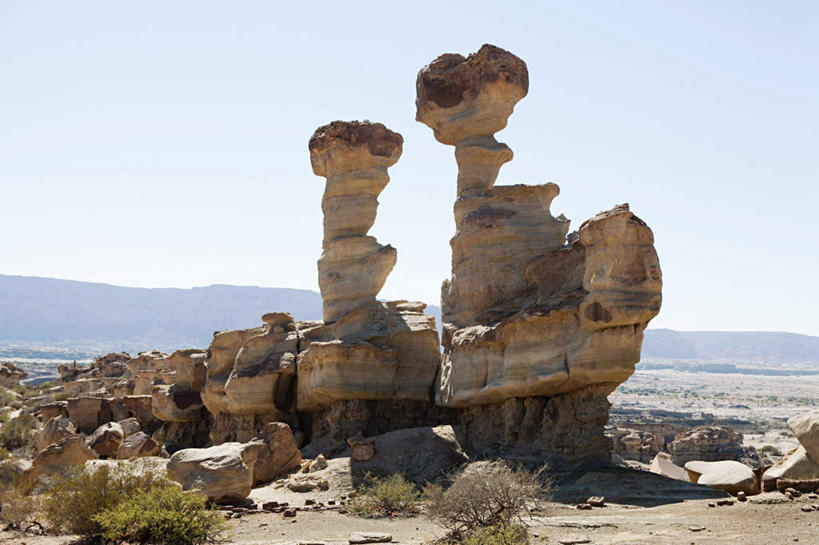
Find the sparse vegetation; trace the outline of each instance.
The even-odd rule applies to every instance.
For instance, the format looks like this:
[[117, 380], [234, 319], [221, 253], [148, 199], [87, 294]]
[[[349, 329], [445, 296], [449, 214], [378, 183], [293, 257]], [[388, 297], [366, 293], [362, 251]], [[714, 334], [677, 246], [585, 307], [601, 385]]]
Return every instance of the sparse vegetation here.
[[528, 533], [525, 527], [519, 523], [500, 523], [489, 527], [477, 529], [462, 540], [463, 545], [525, 545], [529, 543], [528, 538]]
[[137, 474], [129, 472], [126, 465], [120, 464], [113, 468], [106, 465], [92, 470], [84, 469], [74, 472], [53, 488], [45, 497], [43, 508], [46, 518], [55, 529], [86, 536], [101, 536], [102, 527], [95, 517], [111, 509], [140, 492], [146, 492], [154, 488], [170, 487], [175, 485], [151, 473]]
[[545, 468], [538, 472], [532, 472], [521, 469], [513, 470], [503, 462], [495, 461], [484, 464], [470, 466], [455, 475], [447, 489], [439, 485], [427, 485], [425, 494], [429, 500], [428, 514], [450, 532], [451, 538], [476, 545], [480, 543], [502, 544], [511, 543], [526, 543], [526, 533], [523, 518], [535, 502], [549, 496], [553, 486], [551, 480], [545, 478]]
[[28, 525], [34, 523], [36, 517], [40, 511], [40, 501], [38, 497], [25, 495], [16, 488], [12, 486], [5, 486], [0, 495], [0, 521], [15, 529], [23, 529]]
[[773, 445], [765, 445], [759, 449], [759, 453], [762, 455], [768, 456], [781, 457], [783, 454], [780, 449]]
[[400, 474], [394, 474], [384, 478], [379, 478], [367, 472], [356, 490], [356, 496], [349, 504], [350, 512], [358, 516], [373, 517], [395, 515], [409, 516], [419, 512], [420, 496], [418, 489]]
[[33, 441], [36, 435], [38, 424], [38, 420], [29, 414], [23, 413], [5, 423], [0, 430], [0, 446], [7, 449], [14, 449], [30, 445]]
[[102, 527], [102, 536], [106, 541], [117, 542], [126, 541], [134, 543], [161, 543], [167, 545], [192, 545], [215, 542], [225, 533], [227, 526], [225, 520], [219, 512], [207, 506], [205, 497], [197, 493], [184, 491], [175, 486], [154, 486], [146, 491], [140, 491], [116, 506], [94, 517], [94, 520]]

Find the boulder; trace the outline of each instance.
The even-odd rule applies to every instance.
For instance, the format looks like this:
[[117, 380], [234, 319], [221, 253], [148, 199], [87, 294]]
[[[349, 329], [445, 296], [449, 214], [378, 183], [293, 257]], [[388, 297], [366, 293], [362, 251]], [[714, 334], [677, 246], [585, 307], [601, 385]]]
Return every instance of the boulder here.
[[814, 461], [808, 454], [804, 446], [800, 446], [784, 456], [774, 465], [765, 471], [762, 477], [766, 489], [771, 489], [770, 481], [774, 484], [773, 488], [775, 488], [775, 481], [779, 479], [802, 480], [810, 480], [819, 479], [819, 462]]
[[44, 478], [51, 475], [65, 473], [73, 467], [84, 464], [88, 460], [97, 458], [95, 452], [86, 446], [82, 437], [78, 435], [72, 435], [46, 447], [37, 454], [32, 462], [32, 466], [17, 479], [17, 486], [25, 490], [32, 490]]
[[255, 462], [252, 467], [253, 471], [253, 485], [269, 482], [279, 476], [299, 468], [302, 460], [301, 454], [296, 444], [291, 428], [286, 424], [279, 422], [271, 422], [265, 428], [261, 434], [246, 444], [246, 448], [256, 448]]
[[47, 403], [39, 406], [41, 418], [44, 422], [55, 417], [69, 417], [68, 408], [68, 401], [56, 401], [58, 402]]
[[144, 432], [138, 431], [126, 437], [121, 443], [117, 452], [117, 458], [128, 460], [143, 457], [159, 456], [162, 447], [152, 438]]
[[141, 431], [141, 426], [138, 420], [134, 417], [130, 417], [117, 422], [122, 429], [124, 438], [138, 432]]
[[803, 447], [810, 458], [819, 464], [819, 409], [816, 409], [793, 417], [788, 420], [788, 425]]
[[86, 445], [97, 453], [97, 457], [116, 457], [119, 448], [125, 436], [121, 424], [114, 422], [109, 422], [99, 427], [90, 435], [86, 439]]
[[236, 442], [230, 442], [208, 448], [180, 450], [171, 456], [167, 466], [168, 477], [181, 484], [186, 491], [196, 489], [213, 501], [224, 503], [238, 502], [249, 496], [254, 481], [253, 468], [256, 462], [257, 447], [249, 448], [244, 444]]
[[674, 439], [668, 446], [674, 463], [681, 466], [690, 461], [715, 461], [728, 460], [743, 461], [749, 459], [758, 459], [754, 451], [743, 446], [743, 434], [735, 433], [730, 429], [713, 426], [699, 426], [676, 435]]
[[65, 438], [76, 434], [76, 427], [70, 419], [64, 416], [54, 416], [46, 421], [36, 440], [36, 446], [38, 451], [43, 449], [52, 444], [56, 443]]
[[673, 463], [672, 459], [670, 454], [663, 452], [659, 452], [652, 460], [649, 467], [649, 471], [671, 478], [679, 480], [688, 481], [690, 480], [688, 474], [684, 468]]
[[441, 478], [457, 467], [468, 461], [452, 427], [447, 425], [435, 427], [423, 427], [399, 430], [374, 437], [374, 454], [369, 460], [361, 461], [354, 456], [351, 465], [354, 474], [370, 473], [385, 476], [396, 473], [400, 473], [409, 480], [419, 485]]
[[731, 460], [723, 461], [690, 461], [685, 464], [685, 468], [692, 482], [720, 490], [734, 495], [741, 491], [748, 495], [759, 493], [759, 484], [756, 476], [751, 468], [739, 462]]

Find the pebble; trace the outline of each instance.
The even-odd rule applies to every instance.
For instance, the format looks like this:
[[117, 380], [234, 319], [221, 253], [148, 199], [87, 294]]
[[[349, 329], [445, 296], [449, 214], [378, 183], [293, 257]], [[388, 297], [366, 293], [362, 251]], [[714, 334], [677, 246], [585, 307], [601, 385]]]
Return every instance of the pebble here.
[[700, 532], [705, 530], [707, 528], [703, 526], [695, 526], [693, 527], [689, 527], [689, 530], [693, 532]]
[[723, 500], [720, 500], [715, 503], [719, 506], [729, 506], [734, 505], [734, 501], [732, 500], [727, 499]]

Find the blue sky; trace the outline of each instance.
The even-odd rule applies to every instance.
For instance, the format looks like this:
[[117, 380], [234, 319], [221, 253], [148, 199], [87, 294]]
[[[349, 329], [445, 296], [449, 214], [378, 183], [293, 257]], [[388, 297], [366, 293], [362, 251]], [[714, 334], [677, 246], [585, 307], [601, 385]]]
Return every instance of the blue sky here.
[[0, 273], [45, 276], [146, 287], [186, 287], [220, 283], [317, 289], [316, 259], [320, 256], [322, 180], [311, 173], [306, 142], [316, 127], [336, 119], [378, 120], [404, 136], [404, 155], [392, 170], [371, 235], [398, 248], [398, 262], [380, 296], [437, 302], [441, 280], [449, 275], [456, 167], [452, 148], [437, 143], [428, 128], [414, 121], [415, 74], [441, 52], [470, 53], [487, 42], [506, 48], [528, 62], [531, 88], [498, 138], [515, 150], [515, 160], [502, 169], [498, 184], [556, 182], [562, 189], [551, 210], [571, 218], [574, 227], [597, 212], [626, 201], [653, 228], [664, 274], [664, 307], [651, 326], [682, 329], [783, 330], [819, 335], [817, 276], [819, 269], [819, 154], [819, 4], [811, 2], [306, 2], [55, 2], [6, 0], [0, 4]]

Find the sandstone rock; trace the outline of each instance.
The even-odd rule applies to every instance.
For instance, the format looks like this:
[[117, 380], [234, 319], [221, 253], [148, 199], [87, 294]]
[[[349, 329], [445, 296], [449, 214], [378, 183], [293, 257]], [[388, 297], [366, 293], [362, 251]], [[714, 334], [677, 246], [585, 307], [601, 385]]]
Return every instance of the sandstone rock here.
[[794, 434], [805, 449], [809, 457], [813, 460], [819, 463], [819, 408], [793, 417], [788, 420], [788, 425]]
[[612, 438], [615, 453], [625, 460], [635, 460], [644, 463], [650, 463], [653, 458], [660, 452], [661, 447], [660, 443], [653, 433], [631, 429], [621, 429], [617, 428], [607, 432], [606, 435]]
[[753, 470], [744, 464], [731, 460], [723, 461], [689, 461], [684, 465], [691, 481], [696, 483], [727, 492], [731, 494], [736, 494], [741, 491], [749, 495], [759, 493], [759, 484]]
[[86, 445], [96, 453], [98, 457], [116, 457], [119, 448], [125, 436], [121, 425], [115, 422], [110, 422], [99, 427], [90, 435], [86, 439]]
[[18, 478], [16, 485], [25, 490], [31, 490], [46, 477], [55, 474], [64, 473], [75, 466], [84, 464], [88, 460], [97, 458], [95, 452], [86, 446], [82, 437], [78, 435], [72, 435], [46, 447], [37, 454], [32, 462], [32, 466]]
[[78, 430], [84, 433], [93, 433], [100, 425], [111, 421], [110, 410], [105, 400], [100, 397], [81, 397], [68, 399], [68, 404], [67, 408], [70, 418], [76, 425]]
[[373, 438], [364, 438], [359, 435], [355, 437], [348, 438], [347, 442], [350, 447], [352, 452], [351, 455], [353, 461], [360, 462], [368, 462], [375, 456], [375, 442]]
[[124, 397], [123, 401], [130, 413], [139, 423], [143, 430], [153, 431], [160, 423], [153, 414], [152, 407], [152, 395], [130, 395]]
[[325, 469], [329, 466], [325, 456], [320, 454], [309, 464], [309, 472], [311, 473]]
[[229, 503], [241, 501], [249, 495], [253, 485], [253, 467], [256, 461], [256, 448], [247, 449], [243, 443], [230, 442], [208, 448], [180, 450], [171, 456], [167, 468], [169, 478], [181, 484], [185, 490], [196, 489], [213, 501]]
[[[574, 409], [575, 393], [605, 395], [630, 376], [639, 357], [643, 329], [659, 310], [661, 299], [661, 273], [651, 230], [623, 204], [583, 222], [578, 231], [567, 237], [569, 220], [551, 215], [548, 209], [560, 190], [555, 184], [532, 186], [494, 186], [500, 167], [513, 157], [509, 147], [496, 141], [493, 134], [503, 128], [516, 103], [528, 93], [528, 72], [524, 61], [495, 46], [487, 45], [468, 57], [450, 54], [439, 57], [419, 72], [417, 80], [417, 120], [427, 124], [441, 143], [455, 146], [458, 174], [455, 210], [456, 233], [452, 240], [452, 277], [442, 285], [443, 355], [435, 397], [440, 405], [464, 408], [490, 407], [477, 412], [498, 411], [507, 400], [539, 399], [535, 404]], [[559, 451], [560, 447], [548, 445], [560, 430], [534, 430], [539, 421], [561, 421], [557, 413], [544, 420], [533, 408], [520, 409], [529, 416], [529, 430], [520, 434], [502, 424], [491, 433], [497, 438], [508, 437], [516, 444], [495, 444], [496, 450], [516, 450], [521, 435], [544, 437], [539, 443], [544, 453]], [[608, 457], [609, 443], [603, 439], [597, 411], [587, 430], [582, 420], [568, 421], [579, 426], [578, 436], [598, 436], [596, 453], [568, 445], [572, 455]], [[592, 404], [607, 413], [605, 399]], [[565, 395], [564, 399], [553, 403], [548, 400]]]
[[314, 173], [327, 178], [322, 204], [324, 215], [324, 234], [323, 253], [319, 261], [319, 286], [322, 294], [324, 322], [332, 322], [355, 310], [371, 308], [376, 304], [376, 297], [397, 260], [395, 248], [380, 245], [374, 237], [366, 236], [376, 217], [377, 198], [388, 182], [387, 168], [395, 163], [401, 155], [403, 138], [380, 123], [337, 121], [317, 129], [309, 141], [310, 158]]
[[313, 491], [313, 490], [317, 489], [325, 490], [329, 488], [329, 483], [327, 479], [314, 474], [308, 474], [304, 475], [299, 475], [289, 480], [286, 485], [289, 490], [300, 493]]
[[40, 413], [41, 417], [44, 422], [56, 417], [68, 417], [68, 401], [58, 401], [41, 405], [40, 406]]
[[54, 416], [46, 421], [36, 440], [36, 446], [38, 451], [43, 449], [50, 445], [58, 442], [63, 439], [76, 434], [76, 427], [72, 421], [68, 418], [63, 416]]
[[743, 446], [743, 436], [728, 429], [714, 426], [699, 426], [679, 434], [675, 438], [669, 445], [669, 449], [672, 455], [672, 461], [678, 465], [684, 465], [689, 461], [710, 461], [733, 460], [738, 461], [756, 457], [755, 453]]
[[118, 459], [128, 460], [141, 457], [159, 456], [160, 452], [160, 445], [144, 432], [138, 431], [128, 436], [123, 440], [118, 449], [116, 455]]
[[299, 468], [302, 459], [300, 451], [296, 445], [292, 431], [288, 425], [280, 422], [273, 422], [268, 424], [261, 434], [245, 445], [249, 448], [257, 447], [253, 469], [253, 475], [254, 485], [271, 481], [281, 475]]
[[0, 362], [0, 385], [7, 387], [11, 387], [16, 385], [27, 376], [26, 372], [20, 368], [8, 362]]
[[451, 426], [439, 426], [434, 428], [424, 427], [393, 431], [373, 438], [374, 454], [369, 460], [362, 460], [354, 454], [357, 447], [353, 446], [352, 469], [354, 473], [364, 474], [368, 472], [377, 475], [387, 476], [398, 472], [412, 482], [422, 485], [426, 482], [432, 482], [444, 476], [456, 467], [469, 461], [457, 439], [455, 432]]
[[152, 390], [151, 403], [151, 408], [155, 418], [164, 422], [195, 422], [203, 419], [204, 406], [199, 392], [178, 389], [175, 385], [155, 385]]
[[174, 378], [174, 383], [182, 390], [199, 391], [204, 387], [206, 370], [205, 363], [207, 352], [208, 351], [194, 348], [178, 350], [168, 357], [168, 364], [175, 373]]
[[388, 533], [376, 532], [352, 532], [348, 540], [350, 545], [358, 545], [372, 543], [388, 543], [392, 541], [392, 535]]
[[679, 480], [688, 481], [690, 480], [688, 474], [684, 468], [674, 464], [670, 454], [663, 452], [659, 452], [651, 462], [649, 470], [653, 473], [659, 474], [671, 478]]
[[764, 483], [780, 479], [803, 480], [810, 480], [819, 479], [819, 464], [809, 456], [804, 446], [800, 446], [787, 454], [763, 474], [762, 479]]
[[141, 426], [137, 418], [133, 417], [129, 417], [131, 418], [124, 419], [117, 422], [121, 428], [123, 432], [123, 437], [127, 437], [137, 432], [141, 431]]

